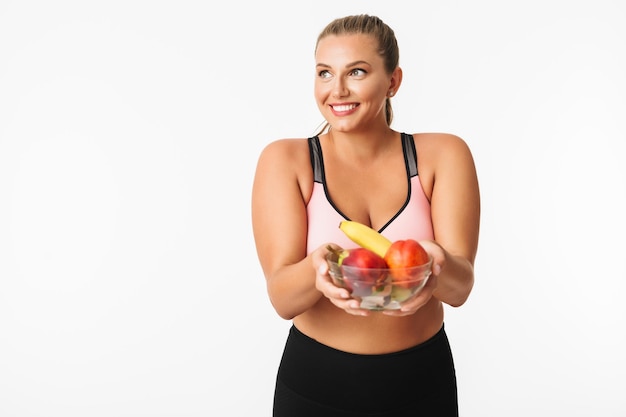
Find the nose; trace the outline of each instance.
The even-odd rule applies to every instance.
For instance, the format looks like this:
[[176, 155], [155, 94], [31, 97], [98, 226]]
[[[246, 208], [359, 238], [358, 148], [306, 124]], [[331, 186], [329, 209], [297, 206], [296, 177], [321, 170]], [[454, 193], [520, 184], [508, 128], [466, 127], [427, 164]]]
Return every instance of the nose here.
[[349, 93], [346, 84], [341, 78], [337, 78], [334, 83], [332, 91], [333, 96], [336, 97], [343, 97], [348, 95]]

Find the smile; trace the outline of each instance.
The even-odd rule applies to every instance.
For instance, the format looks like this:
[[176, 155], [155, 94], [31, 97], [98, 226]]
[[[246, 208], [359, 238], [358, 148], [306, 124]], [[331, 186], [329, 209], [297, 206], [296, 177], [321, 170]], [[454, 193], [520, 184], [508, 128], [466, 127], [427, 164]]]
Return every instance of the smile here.
[[349, 111], [357, 107], [357, 104], [349, 104], [345, 105], [331, 105], [332, 109], [337, 112], [344, 112]]

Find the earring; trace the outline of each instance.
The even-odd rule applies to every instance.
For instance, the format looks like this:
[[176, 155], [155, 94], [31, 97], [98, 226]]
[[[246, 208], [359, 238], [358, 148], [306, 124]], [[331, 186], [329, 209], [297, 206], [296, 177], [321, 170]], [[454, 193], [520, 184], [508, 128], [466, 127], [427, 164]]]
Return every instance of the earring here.
[[393, 97], [395, 93], [394, 91], [389, 91], [388, 95], [389, 97]]

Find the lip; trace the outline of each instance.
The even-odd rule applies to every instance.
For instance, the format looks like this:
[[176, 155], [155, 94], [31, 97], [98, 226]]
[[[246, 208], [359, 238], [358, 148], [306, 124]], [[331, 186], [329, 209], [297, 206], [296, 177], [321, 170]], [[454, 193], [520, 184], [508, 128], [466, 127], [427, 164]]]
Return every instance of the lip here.
[[335, 103], [329, 105], [330, 108], [333, 114], [337, 116], [344, 116], [349, 115], [355, 112], [359, 105], [358, 103]]

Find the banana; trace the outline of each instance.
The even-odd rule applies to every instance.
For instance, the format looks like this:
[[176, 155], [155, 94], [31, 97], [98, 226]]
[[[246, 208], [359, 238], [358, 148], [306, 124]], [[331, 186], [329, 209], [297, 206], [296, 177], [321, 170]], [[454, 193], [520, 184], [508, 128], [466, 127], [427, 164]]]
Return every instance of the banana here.
[[354, 221], [344, 220], [339, 223], [340, 230], [351, 240], [362, 247], [372, 251], [378, 255], [384, 257], [392, 242], [377, 231], [364, 224]]

